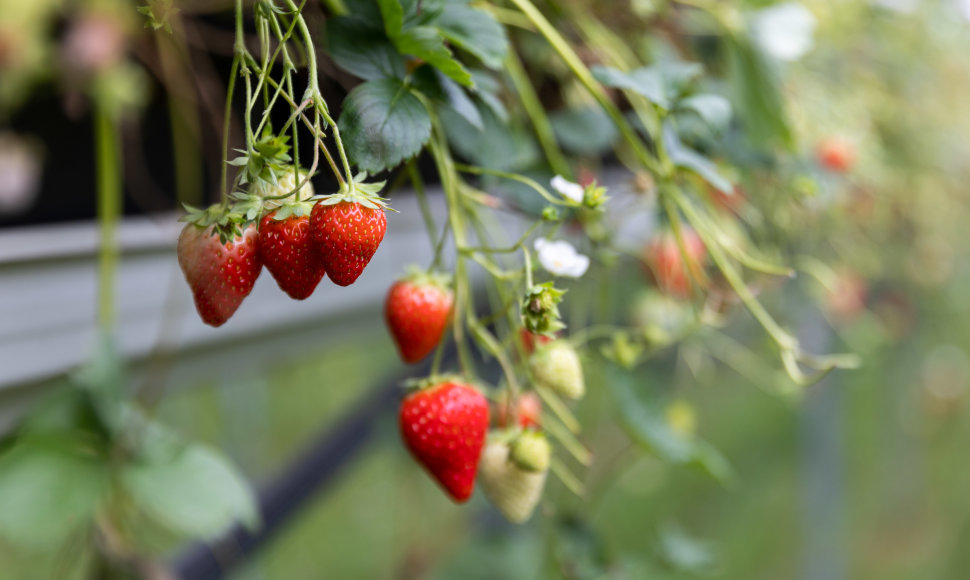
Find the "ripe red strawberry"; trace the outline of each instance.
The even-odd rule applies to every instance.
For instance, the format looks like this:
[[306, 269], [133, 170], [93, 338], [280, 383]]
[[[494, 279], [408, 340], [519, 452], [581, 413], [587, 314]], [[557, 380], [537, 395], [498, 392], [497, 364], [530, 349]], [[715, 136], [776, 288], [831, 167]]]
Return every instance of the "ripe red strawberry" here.
[[487, 400], [479, 391], [468, 385], [451, 381], [444, 381], [415, 392], [405, 398], [400, 408], [399, 421], [402, 439], [413, 456], [442, 487], [455, 502], [462, 503], [468, 500], [472, 493], [489, 422], [489, 410]]
[[868, 297], [868, 282], [855, 271], [845, 269], [836, 273], [832, 286], [826, 294], [826, 305], [831, 315], [841, 322], [849, 322], [858, 317], [865, 310]]
[[341, 286], [348, 286], [358, 278], [378, 248], [386, 232], [385, 201], [376, 194], [383, 186], [383, 182], [374, 184], [354, 182], [345, 185], [339, 193], [321, 198], [312, 211], [310, 220], [312, 235], [326, 270], [333, 282]]
[[650, 269], [650, 273], [660, 289], [666, 293], [680, 297], [688, 297], [692, 288], [692, 278], [701, 275], [701, 266], [706, 256], [706, 248], [697, 233], [688, 228], [682, 228], [683, 240], [688, 262], [685, 263], [675, 236], [670, 232], [663, 233], [651, 240], [645, 248], [645, 261]]
[[509, 420], [509, 406], [503, 399], [496, 407], [496, 424], [500, 427], [507, 427], [513, 423], [524, 429], [532, 427], [537, 428], [541, 425], [542, 404], [537, 394], [533, 391], [529, 391], [519, 395], [518, 399], [512, 407], [515, 418], [513, 422]]
[[280, 288], [293, 299], [302, 300], [310, 296], [325, 274], [325, 269], [318, 253], [312, 243], [310, 232], [310, 213], [312, 205], [305, 203], [292, 203], [266, 214], [261, 221], [259, 232], [259, 253], [266, 267], [277, 282]]
[[186, 224], [179, 237], [177, 249], [178, 262], [192, 291], [197, 311], [205, 323], [215, 327], [221, 326], [233, 315], [245, 297], [249, 295], [262, 269], [262, 263], [257, 250], [257, 230], [254, 224], [243, 225], [240, 232], [239, 224], [217, 225], [200, 225], [199, 221]]
[[520, 330], [520, 339], [526, 354], [532, 354], [537, 346], [541, 346], [550, 342], [555, 338], [542, 334], [534, 333], [523, 327]]
[[708, 190], [710, 194], [715, 206], [728, 212], [734, 213], [738, 213], [739, 209], [746, 203], [746, 196], [743, 188], [739, 185], [735, 185], [731, 194], [727, 193], [713, 186], [708, 186]]
[[855, 163], [857, 155], [856, 147], [852, 142], [845, 138], [836, 136], [825, 139], [819, 143], [816, 149], [816, 155], [819, 163], [828, 170], [841, 173], [851, 170]]
[[385, 320], [397, 346], [403, 360], [408, 363], [415, 363], [426, 357], [439, 343], [449, 320], [453, 304], [453, 295], [449, 287], [447, 277], [439, 274], [419, 272], [414, 272], [392, 284], [385, 301]]

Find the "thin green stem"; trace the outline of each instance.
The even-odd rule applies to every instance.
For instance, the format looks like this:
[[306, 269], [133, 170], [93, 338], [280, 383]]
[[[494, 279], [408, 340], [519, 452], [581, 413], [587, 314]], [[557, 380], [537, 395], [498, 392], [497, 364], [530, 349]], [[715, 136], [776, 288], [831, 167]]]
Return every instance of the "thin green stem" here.
[[468, 321], [469, 327], [485, 351], [496, 359], [501, 367], [507, 383], [510, 397], [516, 396], [520, 389], [516, 376], [511, 364], [496, 338], [469, 312]]
[[121, 211], [121, 174], [120, 143], [116, 119], [99, 103], [95, 108], [95, 146], [97, 169], [98, 218], [100, 227], [98, 306], [98, 325], [104, 336], [112, 333], [116, 322], [115, 295], [115, 281], [119, 257], [119, 249], [116, 233]]
[[534, 231], [542, 222], [536, 221], [523, 233], [514, 245], [508, 247], [498, 248], [494, 248], [486, 246], [480, 247], [474, 247], [458, 248], [459, 252], [470, 254], [473, 253], [484, 253], [488, 254], [501, 253], [513, 253], [518, 251], [522, 248], [524, 243], [531, 235]]
[[244, 69], [242, 72], [244, 79], [246, 90], [246, 101], [247, 105], [244, 117], [244, 124], [247, 142], [247, 149], [251, 149], [255, 140], [255, 139], [251, 124], [252, 100], [253, 93], [249, 69]]
[[569, 491], [578, 496], [584, 495], [585, 491], [582, 482], [574, 475], [567, 468], [561, 461], [553, 457], [550, 463], [550, 468], [554, 475], [556, 475]]
[[[436, 119], [433, 118], [433, 134], [429, 146], [440, 176], [448, 207], [448, 218], [456, 247], [464, 246], [466, 241], [466, 232], [461, 208], [455, 167], [448, 153], [445, 138]], [[464, 330], [465, 310], [471, 308], [469, 283], [465, 256], [458, 254], [456, 258], [454, 278], [455, 290], [454, 314], [452, 324], [453, 335], [457, 346], [462, 369], [467, 375], [473, 368], [472, 358], [466, 343]]]
[[322, 108], [321, 113], [330, 126], [346, 176], [347, 181], [352, 184], [354, 177], [342, 140], [338, 125], [329, 114], [325, 103], [321, 97], [319, 97], [318, 104], [318, 108]]
[[460, 172], [478, 175], [489, 175], [512, 180], [523, 184], [531, 188], [542, 196], [548, 202], [555, 205], [574, 207], [576, 205], [567, 202], [550, 194], [548, 190], [534, 180], [525, 176], [513, 173], [481, 167], [468, 165], [459, 163], [455, 163], [455, 168]]
[[532, 21], [538, 31], [558, 54], [573, 74], [614, 121], [622, 136], [630, 145], [640, 162], [655, 175], [666, 176], [662, 168], [624, 117], [618, 107], [614, 104], [570, 45], [530, 0], [509, 0]]
[[230, 133], [232, 113], [232, 104], [234, 93], [234, 89], [239, 70], [240, 62], [240, 57], [235, 54], [232, 64], [227, 89], [224, 117], [222, 142], [223, 146], [223, 151], [220, 175], [221, 198], [223, 203], [227, 203], [228, 197], [227, 177]]
[[551, 124], [544, 108], [520, 60], [514, 50], [510, 50], [506, 59], [506, 70], [527, 114], [532, 122], [538, 140], [554, 172], [572, 180], [573, 172], [565, 156], [559, 147]]
[[332, 15], [336, 16], [340, 16], [348, 14], [348, 10], [344, 4], [342, 0], [322, 0]]
[[681, 210], [695, 229], [707, 248], [708, 253], [731, 287], [754, 317], [781, 349], [793, 351], [797, 349], [797, 340], [781, 328], [773, 318], [755, 297], [745, 283], [738, 272], [730, 262], [716, 239], [696, 210], [677, 188], [669, 188], [664, 193], [671, 196], [672, 200]]
[[429, 240], [433, 250], [437, 248], [436, 234], [437, 230], [427, 197], [427, 193], [422, 179], [418, 170], [414, 158], [406, 164], [408, 176], [416, 193], [420, 209]]
[[524, 266], [526, 278], [526, 286], [527, 290], [532, 288], [534, 285], [532, 270], [532, 265], [531, 256], [528, 248], [523, 246], [522, 249], [524, 257]]

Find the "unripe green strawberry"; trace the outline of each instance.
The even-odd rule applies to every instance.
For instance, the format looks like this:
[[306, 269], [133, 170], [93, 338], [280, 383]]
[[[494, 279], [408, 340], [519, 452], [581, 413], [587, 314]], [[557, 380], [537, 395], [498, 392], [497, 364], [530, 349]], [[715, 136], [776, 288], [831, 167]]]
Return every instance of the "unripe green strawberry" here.
[[582, 366], [578, 354], [572, 346], [565, 340], [555, 340], [537, 349], [530, 360], [530, 367], [534, 378], [541, 385], [563, 396], [574, 400], [582, 398], [585, 393], [585, 387]]
[[542, 496], [543, 490], [548, 471], [535, 472], [523, 469], [510, 459], [510, 445], [503, 441], [493, 441], [485, 447], [479, 467], [479, 481], [486, 496], [497, 509], [512, 523], [522, 523], [529, 519]]
[[519, 468], [532, 472], [544, 472], [548, 470], [551, 456], [551, 447], [545, 435], [541, 432], [529, 430], [522, 433], [513, 440], [510, 445], [510, 458]]

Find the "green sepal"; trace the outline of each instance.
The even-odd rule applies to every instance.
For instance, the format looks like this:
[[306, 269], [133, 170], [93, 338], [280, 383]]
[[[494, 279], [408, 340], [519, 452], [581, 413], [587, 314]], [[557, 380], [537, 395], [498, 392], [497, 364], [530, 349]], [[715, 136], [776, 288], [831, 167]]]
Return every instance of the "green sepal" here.
[[607, 188], [599, 185], [595, 180], [585, 187], [582, 202], [583, 207], [594, 210], [602, 211], [602, 207], [610, 198], [606, 194]]
[[288, 135], [274, 135], [268, 125], [267, 125], [258, 141], [253, 144], [251, 150], [233, 149], [242, 155], [227, 161], [229, 165], [244, 168], [239, 180], [239, 184], [245, 184], [260, 179], [276, 185], [278, 181], [278, 174], [291, 169], [292, 158], [289, 154], [290, 147]]
[[315, 204], [307, 200], [301, 201], [290, 201], [288, 200], [274, 210], [273, 219], [277, 221], [282, 221], [292, 217], [301, 217], [310, 215]]
[[450, 291], [454, 279], [450, 273], [424, 269], [411, 263], [406, 269], [405, 275], [398, 279], [401, 281], [405, 281], [418, 286], [433, 286], [445, 291]]
[[422, 378], [413, 378], [405, 380], [401, 385], [409, 394], [415, 392], [427, 389], [445, 383], [454, 383], [469, 386], [481, 392], [485, 390], [482, 386], [460, 374], [454, 373], [445, 373], [441, 374], [435, 374]]
[[223, 244], [242, 236], [243, 229], [254, 220], [235, 210], [233, 206], [227, 206], [221, 203], [212, 205], [204, 209], [196, 208], [187, 204], [182, 204], [188, 214], [181, 217], [178, 221], [192, 224], [202, 229], [213, 228], [214, 232], [218, 234]]
[[389, 200], [378, 195], [386, 185], [386, 181], [366, 183], [367, 173], [358, 173], [353, 179], [342, 184], [339, 191], [333, 194], [315, 196], [309, 199], [323, 205], [333, 205], [344, 202], [357, 203], [371, 209], [378, 209], [394, 211], [388, 204]]
[[523, 299], [521, 310], [524, 326], [531, 332], [547, 336], [554, 337], [554, 333], [564, 328], [566, 324], [562, 323], [558, 305], [566, 291], [554, 287], [552, 281], [532, 286], [526, 293]]

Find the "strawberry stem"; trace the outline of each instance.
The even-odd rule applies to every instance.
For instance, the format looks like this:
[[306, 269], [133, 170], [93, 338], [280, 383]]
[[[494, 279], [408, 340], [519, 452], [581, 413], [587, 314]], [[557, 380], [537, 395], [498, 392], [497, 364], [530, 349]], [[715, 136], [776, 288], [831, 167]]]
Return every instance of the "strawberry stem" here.
[[[436, 117], [432, 117], [433, 127], [433, 136], [429, 144], [430, 149], [440, 176], [447, 203], [448, 219], [456, 247], [464, 247], [466, 240], [465, 225], [461, 215], [460, 198], [456, 181], [457, 175], [453, 162], [448, 152], [444, 134]], [[471, 308], [465, 255], [458, 253], [456, 257], [454, 281], [455, 297], [453, 323], [453, 335], [458, 349], [460, 365], [465, 375], [472, 375], [473, 364], [466, 340], [463, 324], [466, 318], [465, 310]]]
[[98, 217], [100, 229], [98, 306], [98, 324], [103, 334], [108, 335], [112, 332], [116, 321], [115, 298], [115, 281], [119, 252], [116, 235], [117, 225], [121, 211], [121, 182], [120, 145], [117, 121], [101, 102], [95, 106], [95, 145], [97, 168]]

